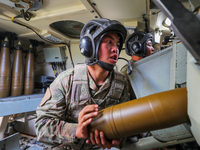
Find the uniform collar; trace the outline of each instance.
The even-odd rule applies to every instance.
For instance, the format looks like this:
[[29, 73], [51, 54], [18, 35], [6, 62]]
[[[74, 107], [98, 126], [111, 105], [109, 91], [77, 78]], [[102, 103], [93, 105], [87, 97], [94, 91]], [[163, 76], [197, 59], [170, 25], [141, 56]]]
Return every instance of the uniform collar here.
[[[111, 83], [113, 71], [111, 71], [106, 79], [104, 83], [101, 87], [100, 89], [102, 89], [100, 90], [106, 89], [111, 86]], [[89, 73], [88, 71], [88, 75], [89, 87], [96, 92], [99, 90], [96, 85], [93, 79]]]

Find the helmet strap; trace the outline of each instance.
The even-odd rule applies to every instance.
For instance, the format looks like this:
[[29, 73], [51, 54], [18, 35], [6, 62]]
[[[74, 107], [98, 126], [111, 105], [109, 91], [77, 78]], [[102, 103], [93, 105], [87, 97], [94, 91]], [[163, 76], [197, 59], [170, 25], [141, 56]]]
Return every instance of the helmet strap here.
[[112, 71], [115, 65], [112, 65], [110, 64], [99, 60], [97, 63], [100, 67], [108, 71]]

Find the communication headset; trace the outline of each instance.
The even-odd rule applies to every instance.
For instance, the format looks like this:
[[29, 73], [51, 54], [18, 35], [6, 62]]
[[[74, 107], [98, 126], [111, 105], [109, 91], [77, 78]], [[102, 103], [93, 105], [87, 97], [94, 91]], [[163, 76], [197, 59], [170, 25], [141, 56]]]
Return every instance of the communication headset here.
[[86, 58], [85, 63], [88, 65], [92, 65], [96, 63], [101, 67], [105, 69], [106, 70], [111, 71], [114, 67], [114, 65], [109, 64], [105, 62], [98, 60], [98, 52], [99, 46], [104, 35], [108, 33], [113, 32], [117, 33], [120, 37], [120, 44], [119, 51], [121, 51], [123, 44], [127, 34], [127, 31], [125, 27], [119, 22], [115, 20], [110, 20], [105, 18], [101, 18], [97, 20], [91, 20], [87, 23], [86, 23], [81, 31], [81, 33], [79, 45], [81, 53]]

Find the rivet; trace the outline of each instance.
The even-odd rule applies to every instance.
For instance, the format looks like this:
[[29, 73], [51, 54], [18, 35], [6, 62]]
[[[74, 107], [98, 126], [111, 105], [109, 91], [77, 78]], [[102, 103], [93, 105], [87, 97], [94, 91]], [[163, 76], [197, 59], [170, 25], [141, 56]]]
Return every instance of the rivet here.
[[92, 3], [92, 6], [96, 6], [96, 3]]

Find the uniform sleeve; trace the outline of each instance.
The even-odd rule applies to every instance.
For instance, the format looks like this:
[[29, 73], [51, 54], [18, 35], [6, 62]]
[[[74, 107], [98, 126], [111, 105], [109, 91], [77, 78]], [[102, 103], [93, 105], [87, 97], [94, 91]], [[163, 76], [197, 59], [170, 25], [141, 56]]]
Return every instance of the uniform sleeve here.
[[[67, 110], [65, 96], [67, 89], [69, 89], [70, 88], [65, 85], [65, 90], [63, 86], [64, 86], [59, 78], [56, 78], [54, 81], [47, 90], [44, 97], [39, 106], [38, 106], [36, 111], [37, 115], [37, 119], [35, 123], [35, 127], [38, 140], [42, 142], [51, 148], [56, 147], [60, 145], [66, 145], [64, 144], [71, 145], [75, 145], [75, 135], [76, 129], [78, 124], [74, 123], [69, 123], [65, 121], [66, 119], [66, 108]], [[65, 80], [66, 84], [67, 82], [69, 87], [70, 86], [69, 81], [70, 80]]]

